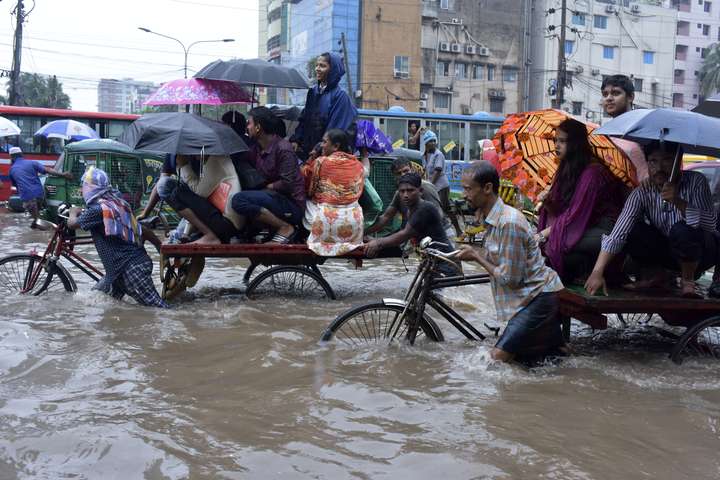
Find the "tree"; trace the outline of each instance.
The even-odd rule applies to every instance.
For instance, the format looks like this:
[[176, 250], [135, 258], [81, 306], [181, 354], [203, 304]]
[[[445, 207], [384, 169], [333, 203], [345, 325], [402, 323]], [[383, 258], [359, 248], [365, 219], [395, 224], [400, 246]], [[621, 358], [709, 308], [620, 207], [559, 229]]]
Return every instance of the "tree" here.
[[[20, 104], [26, 106], [52, 108], [69, 109], [71, 105], [70, 97], [63, 92], [62, 85], [58, 80], [56, 76], [45, 76], [37, 74], [21, 73], [18, 88], [20, 93], [19, 98]], [[8, 92], [10, 87], [8, 85]]]
[[709, 46], [706, 51], [706, 55], [700, 72], [701, 91], [701, 95], [706, 98], [720, 90], [720, 43], [716, 43]]

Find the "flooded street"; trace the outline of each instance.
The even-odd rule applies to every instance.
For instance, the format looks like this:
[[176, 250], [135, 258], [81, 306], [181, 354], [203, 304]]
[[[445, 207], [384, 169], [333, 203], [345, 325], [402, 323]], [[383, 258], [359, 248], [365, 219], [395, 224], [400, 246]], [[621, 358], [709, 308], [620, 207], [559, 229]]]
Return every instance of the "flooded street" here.
[[[592, 339], [579, 325], [578, 355], [559, 364], [528, 371], [488, 362], [488, 346], [467, 342], [440, 320], [446, 343], [371, 349], [355, 349], [318, 343], [322, 331], [337, 314], [352, 306], [384, 297], [402, 297], [416, 264], [395, 261], [369, 262], [359, 271], [337, 260], [320, 267], [338, 294], [340, 301], [266, 298], [251, 301], [232, 289], [242, 287], [243, 261], [210, 259], [199, 283], [171, 312], [144, 308], [91, 291], [92, 281], [67, 264], [80, 289], [77, 294], [53, 293], [37, 297], [3, 297], [0, 315], [0, 474], [1, 480], [82, 478], [95, 479], [443, 478], [450, 479], [720, 479], [720, 362], [688, 361], [680, 367], [672, 363], [659, 339], [640, 333], [607, 331]], [[1, 213], [0, 218], [0, 256], [43, 249], [50, 233], [30, 231], [23, 215]], [[488, 286], [474, 286], [449, 294], [478, 328], [495, 317]], [[93, 248], [82, 248], [95, 259]]]

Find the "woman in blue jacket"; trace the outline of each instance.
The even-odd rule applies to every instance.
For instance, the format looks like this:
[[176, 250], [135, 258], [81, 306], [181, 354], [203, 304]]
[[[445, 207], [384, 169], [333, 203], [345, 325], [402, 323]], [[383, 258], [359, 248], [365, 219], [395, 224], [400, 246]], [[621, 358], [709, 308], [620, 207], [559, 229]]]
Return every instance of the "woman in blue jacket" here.
[[342, 60], [338, 54], [326, 52], [317, 57], [315, 71], [318, 84], [312, 88], [308, 92], [304, 109], [299, 119], [299, 123], [290, 141], [295, 144], [298, 156], [304, 160], [321, 140], [327, 130], [338, 128], [347, 131], [354, 121], [357, 115], [357, 110], [347, 93], [339, 87], [339, 83], [345, 72]]

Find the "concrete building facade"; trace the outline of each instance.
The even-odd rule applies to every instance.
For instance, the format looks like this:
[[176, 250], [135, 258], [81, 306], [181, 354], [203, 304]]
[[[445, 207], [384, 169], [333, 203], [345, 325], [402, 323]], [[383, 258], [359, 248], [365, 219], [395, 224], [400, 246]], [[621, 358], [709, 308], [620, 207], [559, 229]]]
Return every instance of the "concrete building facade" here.
[[471, 114], [478, 111], [500, 114], [514, 112], [523, 109], [528, 78], [526, 64], [528, 43], [526, 33], [530, 17], [530, 0], [422, 0], [421, 46], [422, 50], [421, 109], [437, 113]]
[[360, 82], [356, 90], [356, 99], [358, 108], [386, 110], [392, 106], [400, 106], [409, 111], [418, 111], [421, 105], [420, 84], [422, 76], [421, 29], [421, 1], [414, 5], [406, 3], [393, 4], [380, 0], [366, 0], [362, 2], [360, 46], [361, 57], [360, 68]]
[[[672, 102], [675, 47], [676, 11], [668, 7], [667, 2], [652, 0], [630, 2], [607, 0], [572, 0], [568, 2], [566, 37], [563, 47], [568, 73], [562, 109], [582, 118], [599, 123], [603, 121], [600, 88], [603, 78], [610, 75], [623, 74], [630, 76], [634, 80], [636, 105], [643, 108], [668, 107]], [[560, 8], [549, 14], [546, 6], [536, 1], [534, 19], [544, 18], [540, 28], [533, 28], [534, 43], [546, 39], [541, 48], [535, 47], [531, 53], [532, 71], [531, 108], [542, 108], [557, 104], [557, 82], [559, 37], [561, 21]]]
[[102, 112], [114, 112], [132, 114], [141, 113], [143, 109], [143, 104], [147, 99], [151, 95], [156, 91], [159, 86], [151, 82], [146, 82], [136, 81], [129, 78], [119, 80], [117, 79], [101, 79], [98, 85], [98, 110]]
[[700, 101], [700, 73], [707, 48], [712, 44], [720, 40], [720, 2], [703, 0], [672, 0], [669, 6], [677, 11], [676, 43], [674, 57], [672, 105], [681, 108], [693, 109]]
[[257, 57], [262, 59], [267, 57], [268, 23], [267, 10], [268, 4], [268, 0], [258, 0], [258, 52]]

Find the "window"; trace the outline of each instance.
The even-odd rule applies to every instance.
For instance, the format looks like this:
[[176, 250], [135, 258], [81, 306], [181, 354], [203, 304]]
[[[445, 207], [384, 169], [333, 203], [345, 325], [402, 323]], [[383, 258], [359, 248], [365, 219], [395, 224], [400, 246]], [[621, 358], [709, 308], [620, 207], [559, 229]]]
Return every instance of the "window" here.
[[585, 15], [581, 13], [573, 13], [571, 22], [573, 23], [571, 24], [583, 26], [585, 25]]
[[492, 98], [490, 98], [490, 112], [493, 113], [502, 113], [503, 109], [504, 99]]
[[677, 32], [676, 30], [677, 35], [682, 36], [689, 36], [689, 22], [685, 21], [678, 21], [677, 24]]
[[672, 97], [672, 106], [676, 108], [682, 108], [684, 105], [684, 95], [681, 93], [674, 93]]
[[437, 108], [444, 109], [448, 109], [450, 104], [450, 94], [442, 93], [437, 93], [437, 92], [433, 94], [434, 104], [434, 108], [439, 109]]
[[710, 25], [704, 24], [702, 28], [703, 34], [705, 36], [709, 36], [710, 32]]
[[677, 69], [675, 70], [674, 71], [674, 84], [684, 84], [685, 72], [685, 71], [681, 69]]
[[487, 65], [487, 80], [490, 81], [494, 81], [495, 66], [493, 65]]
[[654, 52], [650, 51], [644, 51], [643, 54], [643, 63], [646, 64], [654, 64]]
[[460, 62], [456, 62], [455, 64], [454, 71], [455, 77], [459, 79], [466, 79], [467, 77], [467, 64]]
[[450, 64], [450, 62], [446, 61], [438, 61], [436, 67], [436, 76], [441, 77], [445, 77], [449, 76]]
[[484, 76], [485, 65], [481, 64], [477, 64], [473, 65], [473, 79], [477, 80], [481, 80], [484, 79], [485, 75]]
[[700, 54], [702, 59], [705, 59], [707, 55], [707, 48], [702, 48]]
[[704, 4], [704, 11], [709, 13], [710, 11], [711, 13], [711, 2], [705, 1]]
[[572, 114], [577, 116], [582, 115], [583, 102], [574, 102], [576, 101], [572, 102]]
[[642, 92], [643, 88], [643, 79], [635, 78], [634, 77], [633, 81], [635, 92]]
[[518, 70], [514, 68], [509, 68], [503, 67], [502, 71], [502, 75], [503, 81], [508, 82], [517, 82]]
[[603, 46], [603, 58], [606, 59], [614, 59], [615, 47], [609, 46]]
[[675, 57], [675, 61], [676, 60], [686, 61], [687, 55], [688, 46], [684, 45], [676, 45]]
[[409, 78], [409, 56], [394, 56], [394, 78]]
[[440, 8], [443, 9], [449, 9], [449, 0], [440, 0]]
[[574, 41], [570, 40], [566, 40], [565, 43], [565, 47], [564, 52], [565, 50], [565, 55], [570, 55], [573, 53], [574, 47]]
[[595, 15], [594, 18], [594, 27], [598, 29], [607, 29], [607, 22], [608, 18], [607, 16], [599, 15]]

